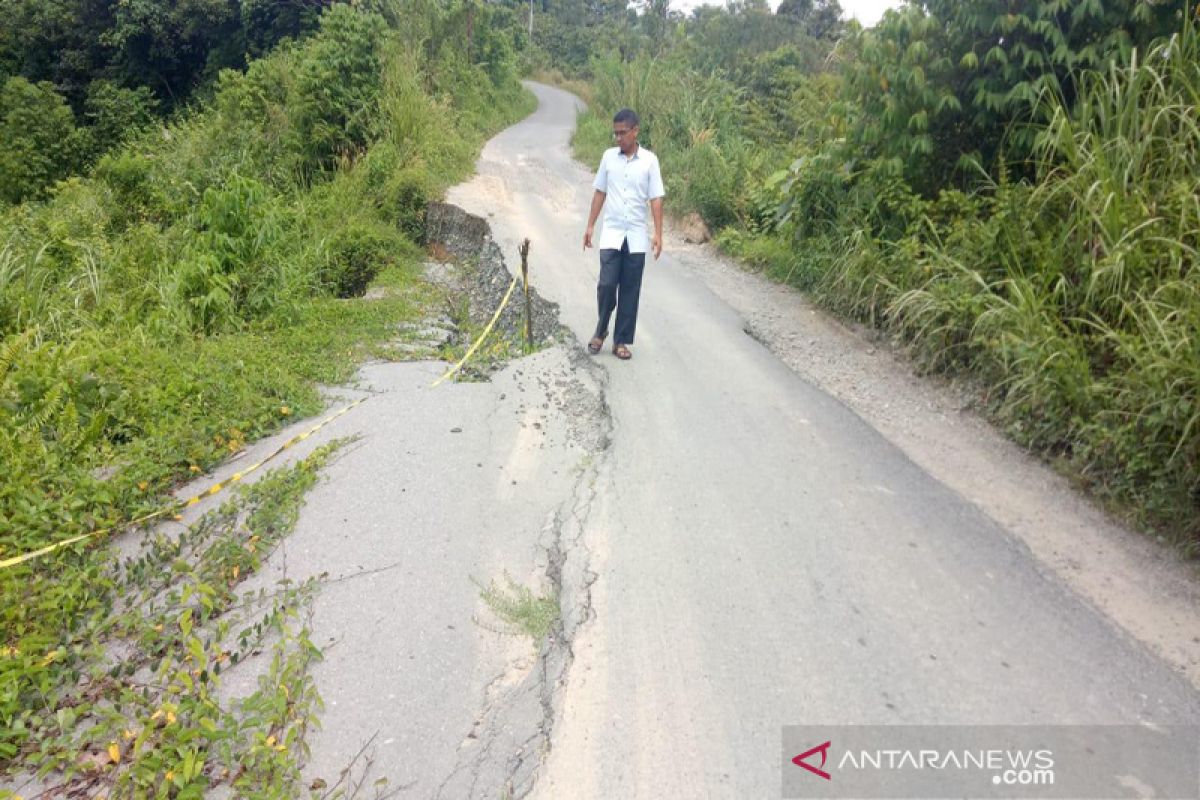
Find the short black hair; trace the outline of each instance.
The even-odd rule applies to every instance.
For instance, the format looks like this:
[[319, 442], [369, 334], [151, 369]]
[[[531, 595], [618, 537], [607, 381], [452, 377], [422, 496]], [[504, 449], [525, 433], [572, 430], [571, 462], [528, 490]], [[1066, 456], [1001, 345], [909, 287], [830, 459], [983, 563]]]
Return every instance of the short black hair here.
[[623, 108], [614, 115], [613, 123], [627, 123], [631, 128], [635, 128], [639, 126], [639, 119], [637, 114], [632, 110], [628, 108]]

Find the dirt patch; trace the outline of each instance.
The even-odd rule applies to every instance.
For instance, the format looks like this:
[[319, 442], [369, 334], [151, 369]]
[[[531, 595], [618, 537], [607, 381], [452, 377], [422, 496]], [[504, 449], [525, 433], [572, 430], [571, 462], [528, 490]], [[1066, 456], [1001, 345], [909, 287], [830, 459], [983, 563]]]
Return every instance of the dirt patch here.
[[[397, 340], [389, 346], [402, 360], [457, 359], [477, 340], [503, 302], [514, 279], [486, 220], [447, 203], [432, 203], [427, 207], [426, 260], [422, 267], [424, 281], [435, 289], [424, 316], [399, 325]], [[464, 378], [484, 380], [512, 359], [540, 349], [569, 334], [559, 321], [559, 306], [542, 298], [531, 286], [528, 302], [532, 339], [527, 342], [525, 330], [526, 298], [519, 281], [483, 345], [460, 372]], [[396, 294], [394, 288], [374, 287], [363, 296], [369, 302]]]
[[902, 352], [870, 330], [839, 321], [813, 305], [802, 294], [739, 268], [709, 245], [690, 245], [677, 235], [668, 244], [671, 254], [742, 315], [745, 331], [802, 376], [845, 403], [930, 474], [980, 508], [1012, 535], [1026, 544], [1041, 565], [1200, 687], [1200, 571], [1163, 542], [1126, 528], [1109, 517], [1047, 465], [1012, 443], [976, 411], [978, 396], [968, 385], [920, 375]]
[[[432, 203], [427, 210], [427, 249], [434, 262], [426, 265], [427, 278], [445, 288], [450, 316], [460, 316], [450, 343], [467, 348], [505, 301], [515, 273], [519, 273], [519, 264], [510, 270], [486, 220], [447, 203]], [[507, 355], [514, 356], [524, 353], [526, 312], [530, 316], [533, 350], [545, 346], [563, 336], [565, 331], [559, 320], [559, 306], [542, 298], [532, 286], [526, 298], [519, 281], [500, 314], [491, 335], [510, 344]], [[494, 358], [473, 361], [468, 375], [483, 377], [499, 366], [502, 360]]]

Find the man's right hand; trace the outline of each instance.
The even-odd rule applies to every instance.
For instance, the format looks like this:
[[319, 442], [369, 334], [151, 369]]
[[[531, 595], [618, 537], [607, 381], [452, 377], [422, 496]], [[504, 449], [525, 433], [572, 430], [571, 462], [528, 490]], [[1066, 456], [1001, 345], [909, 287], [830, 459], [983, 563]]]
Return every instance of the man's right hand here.
[[589, 248], [593, 247], [592, 239], [593, 231], [593, 226], [588, 226], [585, 231], [583, 239], [583, 246], [585, 250]]

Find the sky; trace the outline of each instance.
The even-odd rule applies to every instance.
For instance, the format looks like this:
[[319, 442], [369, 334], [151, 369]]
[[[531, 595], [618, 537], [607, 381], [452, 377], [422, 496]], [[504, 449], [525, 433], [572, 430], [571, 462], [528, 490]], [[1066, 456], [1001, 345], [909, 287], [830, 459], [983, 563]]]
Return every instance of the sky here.
[[857, 18], [860, 23], [865, 26], [871, 26], [878, 22], [886, 9], [899, 7], [901, 4], [900, 0], [840, 0], [841, 5], [845, 11], [847, 17]]
[[[840, 4], [844, 10], [847, 18], [856, 18], [863, 25], [868, 27], [877, 23], [886, 9], [901, 6], [901, 0], [839, 0]], [[697, 6], [706, 4], [724, 6], [724, 0], [672, 0], [671, 8], [688, 11]], [[769, 0], [769, 5], [773, 8], [778, 5], [779, 0]]]

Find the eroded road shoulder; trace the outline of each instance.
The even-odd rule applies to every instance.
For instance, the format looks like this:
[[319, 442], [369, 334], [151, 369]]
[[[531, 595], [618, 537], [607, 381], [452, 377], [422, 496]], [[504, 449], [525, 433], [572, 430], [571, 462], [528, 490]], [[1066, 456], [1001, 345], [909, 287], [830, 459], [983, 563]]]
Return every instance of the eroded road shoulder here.
[[[366, 788], [379, 778], [418, 797], [479, 798], [528, 793], [548, 745], [576, 627], [589, 613], [587, 556], [577, 539], [595, 493], [594, 475], [603, 462], [610, 436], [604, 374], [561, 339], [556, 306], [533, 297], [538, 352], [508, 359], [520, 349], [521, 314], [507, 311], [463, 381], [430, 386], [448, 367], [444, 361], [369, 364], [359, 372], [357, 389], [370, 399], [330, 427], [329, 436], [354, 437], [310, 493], [296, 530], [270, 559], [249, 590], [325, 574], [311, 617], [312, 641], [324, 654], [312, 673], [325, 707], [308, 741], [312, 753], [304, 775], [315, 786], [335, 786], [347, 768]], [[445, 302], [419, 331], [427, 340], [407, 334], [396, 348], [403, 357], [421, 358], [431, 348], [459, 355], [491, 316], [509, 281], [509, 270], [484, 221], [447, 205], [433, 211], [439, 230], [431, 251], [447, 264], [429, 263], [426, 273], [446, 289]], [[226, 680], [231, 693], [257, 678], [249, 669]]]

